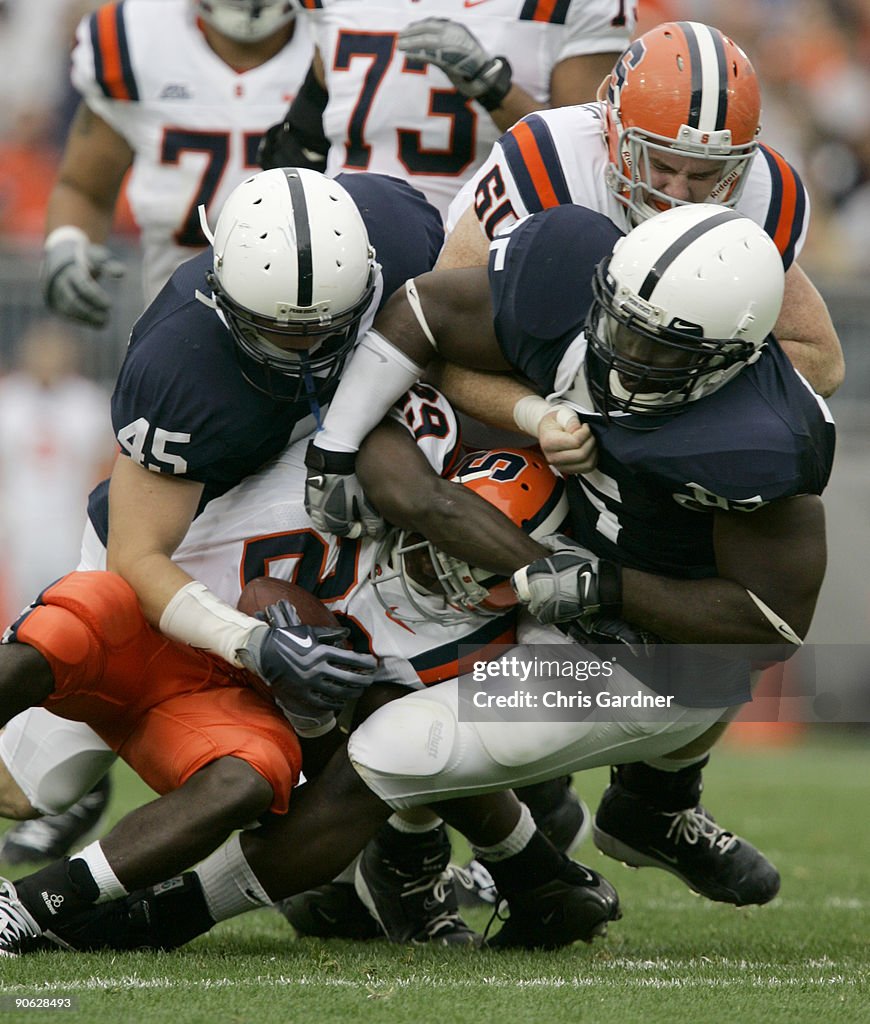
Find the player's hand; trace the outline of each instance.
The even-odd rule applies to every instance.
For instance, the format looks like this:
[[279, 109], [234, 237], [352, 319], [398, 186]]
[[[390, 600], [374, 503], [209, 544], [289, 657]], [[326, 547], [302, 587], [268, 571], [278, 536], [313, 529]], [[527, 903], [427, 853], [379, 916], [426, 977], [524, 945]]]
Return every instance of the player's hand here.
[[568, 475], [591, 472], [597, 466], [597, 445], [589, 425], [581, 422], [576, 413], [569, 407], [562, 405], [541, 420], [538, 429], [538, 443], [549, 464], [563, 475]]
[[410, 24], [398, 34], [398, 48], [410, 58], [422, 60], [435, 65], [445, 73], [460, 94], [477, 100], [488, 110], [498, 109], [511, 87], [511, 66], [505, 57], [491, 57], [472, 33], [462, 25], [444, 18], [428, 18]]
[[103, 277], [120, 278], [124, 273], [124, 266], [104, 246], [91, 243], [87, 236], [80, 228], [68, 225], [56, 229], [49, 234], [44, 246], [41, 278], [45, 302], [55, 313], [101, 328], [107, 322], [111, 302], [108, 294], [98, 283]]
[[374, 537], [382, 535], [385, 530], [384, 520], [366, 497], [359, 481], [354, 472], [355, 454], [334, 452], [319, 448], [311, 441], [306, 451], [305, 464], [308, 469], [305, 487], [305, 508], [315, 527], [339, 536], [355, 539], [364, 535]]
[[266, 608], [262, 614], [266, 625], [254, 629], [245, 645], [238, 653], [239, 659], [248, 670], [257, 674], [269, 684], [275, 701], [292, 723], [326, 723], [351, 700], [359, 697], [373, 681], [378, 662], [374, 656], [355, 652], [339, 646], [348, 636], [347, 630], [333, 627], [315, 627], [302, 624], [292, 603], [284, 600]]
[[551, 553], [514, 572], [511, 581], [520, 602], [528, 607], [531, 614], [544, 624], [564, 622], [586, 615], [599, 614], [618, 615], [621, 608], [621, 570], [615, 563], [602, 559], [564, 535], [554, 535], [541, 541], [553, 549]]
[[629, 652], [636, 657], [646, 657], [652, 653], [652, 647], [663, 642], [661, 637], [648, 631], [640, 629], [620, 618], [597, 615], [585, 616], [570, 623], [566, 630], [567, 634], [583, 645], [607, 645], [620, 644], [628, 648]]
[[262, 137], [258, 147], [256, 162], [264, 170], [282, 167], [303, 167], [323, 173], [326, 168], [328, 150], [322, 152], [322, 141], [310, 139], [298, 130], [294, 130], [286, 119], [269, 127]]

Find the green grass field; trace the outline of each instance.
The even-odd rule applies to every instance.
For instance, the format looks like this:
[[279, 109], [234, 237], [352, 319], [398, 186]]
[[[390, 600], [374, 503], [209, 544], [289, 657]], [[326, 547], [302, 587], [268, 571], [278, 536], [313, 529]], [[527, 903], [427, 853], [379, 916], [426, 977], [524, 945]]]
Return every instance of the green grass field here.
[[[407, 1024], [475, 1024], [533, 1022], [561, 1024], [647, 1024], [737, 1020], [756, 1024], [831, 1021], [870, 1022], [870, 767], [866, 736], [817, 736], [796, 746], [780, 748], [721, 748], [707, 772], [706, 801], [720, 819], [752, 839], [778, 864], [784, 878], [780, 896], [768, 907], [738, 909], [709, 903], [689, 893], [677, 879], [656, 870], [631, 871], [584, 846], [578, 856], [607, 875], [620, 892], [624, 913], [606, 939], [554, 953], [503, 954], [296, 939], [279, 915], [265, 910], [226, 923], [183, 950], [168, 954], [85, 955], [56, 952], [0, 961], [0, 1014], [5, 1019], [35, 1022], [72, 1020], [96, 1024], [171, 1022], [177, 1024], [265, 1024], [302, 1021]], [[112, 808], [115, 818], [146, 796], [145, 787], [121, 767]], [[14, 999], [24, 997], [71, 997], [75, 1010], [15, 1009]], [[578, 776], [578, 787], [592, 807], [607, 781], [604, 771]], [[476, 910], [468, 920], [482, 930], [489, 914]]]

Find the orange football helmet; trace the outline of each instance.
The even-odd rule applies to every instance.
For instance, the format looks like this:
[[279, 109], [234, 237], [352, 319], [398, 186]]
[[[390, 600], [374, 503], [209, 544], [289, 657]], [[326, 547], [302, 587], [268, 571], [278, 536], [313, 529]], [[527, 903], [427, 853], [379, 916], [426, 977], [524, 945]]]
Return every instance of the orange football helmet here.
[[755, 70], [744, 52], [718, 29], [696, 22], [681, 21], [661, 24], [635, 40], [618, 59], [605, 90], [605, 137], [609, 152], [607, 183], [635, 224], [682, 202], [651, 186], [650, 155], [654, 151], [722, 164], [721, 172], [706, 201], [733, 207], [741, 193], [746, 169], [756, 150], [761, 111], [760, 92]]
[[[476, 568], [439, 550], [419, 535], [394, 529], [381, 542], [370, 577], [375, 594], [392, 618], [408, 622], [433, 621], [448, 625], [471, 621], [475, 618], [502, 614], [517, 603], [515, 594], [504, 578]], [[537, 538], [558, 532], [569, 511], [564, 480], [555, 474], [537, 448], [524, 449], [497, 449], [472, 452], [462, 460], [450, 479], [472, 490], [499, 510], [532, 537]], [[395, 586], [389, 594], [385, 585], [396, 580], [406, 600], [397, 609]]]

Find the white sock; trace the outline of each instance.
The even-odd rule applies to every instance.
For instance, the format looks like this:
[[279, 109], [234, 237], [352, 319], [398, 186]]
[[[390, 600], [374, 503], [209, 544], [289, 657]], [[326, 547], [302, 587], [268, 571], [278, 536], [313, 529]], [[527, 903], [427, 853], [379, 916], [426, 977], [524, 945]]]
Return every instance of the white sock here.
[[473, 846], [475, 857], [484, 859], [493, 862], [501, 861], [517, 854], [525, 848], [536, 831], [536, 825], [527, 806], [522, 803], [520, 817], [514, 829], [499, 843], [485, 847]]
[[258, 907], [271, 906], [272, 902], [247, 862], [240, 845], [240, 834], [238, 833], [194, 868], [200, 881], [209, 912], [216, 922], [228, 919]]
[[435, 829], [442, 823], [442, 819], [433, 813], [431, 813], [422, 821], [410, 821], [402, 817], [399, 813], [394, 813], [388, 820], [387, 824], [400, 833], [415, 834], [422, 834]]
[[118, 879], [108, 861], [99, 842], [95, 841], [76, 854], [70, 859], [82, 859], [86, 864], [94, 881], [99, 889], [99, 896], [96, 902], [101, 903], [128, 895], [127, 890]]

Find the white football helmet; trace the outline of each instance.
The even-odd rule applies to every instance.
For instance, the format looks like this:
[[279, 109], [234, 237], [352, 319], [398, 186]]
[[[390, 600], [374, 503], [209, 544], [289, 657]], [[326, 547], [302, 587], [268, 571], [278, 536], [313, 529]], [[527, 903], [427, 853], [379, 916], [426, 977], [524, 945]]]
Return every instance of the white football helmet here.
[[259, 41], [271, 35], [295, 18], [296, 11], [293, 3], [288, 0], [194, 0], [194, 7], [197, 14], [223, 35], [238, 42], [251, 43]]
[[[476, 568], [439, 550], [418, 534], [394, 528], [381, 541], [370, 576], [375, 595], [392, 618], [408, 622], [431, 621], [451, 625], [503, 614], [517, 603], [515, 593], [504, 578]], [[534, 539], [558, 532], [568, 514], [568, 502], [563, 478], [557, 476], [537, 448], [523, 449], [497, 449], [472, 452], [462, 460], [450, 479], [467, 487], [501, 511]], [[397, 595], [405, 597], [397, 609]]]
[[585, 367], [589, 391], [597, 410], [606, 416], [614, 411], [655, 416], [682, 410], [687, 404], [719, 389], [758, 357], [780, 313], [784, 287], [782, 258], [769, 235], [755, 222], [718, 204], [698, 204], [676, 207], [642, 223], [615, 244], [612, 254], [598, 265], [593, 283], [593, 300], [586, 322], [587, 353]]
[[230, 330], [240, 354], [243, 372], [251, 383], [275, 397], [294, 401], [313, 389], [320, 392], [336, 378], [360, 333], [362, 317], [373, 312], [380, 273], [362, 216], [350, 195], [340, 184], [313, 170], [277, 167], [251, 176], [234, 189], [222, 208], [213, 235], [213, 271], [208, 277], [215, 303]]

